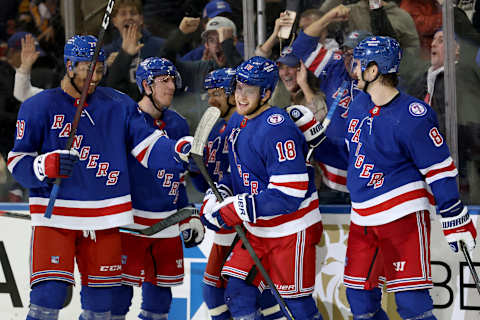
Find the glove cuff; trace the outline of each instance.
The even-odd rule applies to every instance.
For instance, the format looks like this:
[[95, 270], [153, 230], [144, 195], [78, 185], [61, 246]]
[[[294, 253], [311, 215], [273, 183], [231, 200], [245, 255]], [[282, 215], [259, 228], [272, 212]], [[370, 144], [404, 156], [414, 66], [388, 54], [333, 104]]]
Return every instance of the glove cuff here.
[[470, 223], [471, 219], [466, 206], [464, 206], [462, 210], [458, 215], [451, 217], [445, 217], [441, 219], [442, 227], [443, 230], [446, 231], [454, 229], [459, 229], [457, 228], [462, 227]]
[[254, 200], [252, 196], [245, 193], [235, 196], [235, 200], [233, 202], [234, 207], [237, 214], [241, 220], [248, 222], [255, 223], [256, 221], [256, 213], [255, 204]]
[[47, 154], [43, 154], [36, 157], [35, 158], [33, 164], [33, 168], [35, 175], [39, 181], [45, 181], [43, 180], [47, 177], [45, 173], [45, 160], [48, 154], [47, 152]]

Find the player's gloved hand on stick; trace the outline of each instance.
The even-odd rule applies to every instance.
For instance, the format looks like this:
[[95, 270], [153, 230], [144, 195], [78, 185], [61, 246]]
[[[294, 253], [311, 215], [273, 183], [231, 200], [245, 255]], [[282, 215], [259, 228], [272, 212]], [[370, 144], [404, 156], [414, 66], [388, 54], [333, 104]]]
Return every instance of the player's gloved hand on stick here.
[[185, 246], [188, 248], [196, 246], [202, 242], [204, 238], [205, 229], [202, 223], [199, 215], [197, 210], [197, 212], [181, 222], [179, 226]]
[[245, 193], [226, 198], [220, 203], [219, 203], [212, 209], [213, 213], [205, 213], [205, 219], [209, 222], [217, 227], [232, 227], [243, 223], [244, 222], [255, 222], [256, 220], [255, 202], [252, 196]]
[[175, 159], [180, 162], [182, 160], [185, 164], [185, 169], [189, 171], [197, 173], [200, 172], [200, 171], [193, 160], [189, 157], [192, 145], [194, 138], [191, 136], [186, 136], [177, 140], [176, 144], [175, 145], [175, 151], [176, 155]]
[[447, 209], [439, 211], [443, 217], [441, 220], [443, 232], [451, 248], [455, 252], [459, 252], [460, 241], [464, 242], [468, 250], [471, 251], [474, 249], [476, 243], [475, 239], [477, 235], [477, 232], [466, 207], [459, 201], [454, 205]]
[[317, 146], [326, 138], [324, 129], [320, 122], [316, 120], [312, 111], [308, 108], [302, 105], [293, 105], [285, 108], [289, 115], [296, 125], [304, 135], [309, 147], [313, 148]]
[[75, 162], [79, 160], [79, 153], [74, 149], [69, 150], [57, 150], [40, 155], [35, 158], [33, 164], [33, 169], [36, 176], [41, 182], [46, 178], [65, 178], [69, 177], [72, 173]]
[[[212, 230], [217, 231], [221, 228], [224, 223], [218, 224], [216, 220], [207, 220], [205, 216], [207, 213], [209, 218], [211, 218], [211, 214], [215, 212], [214, 207], [219, 203], [216, 197], [211, 188], [209, 188], [206, 192], [204, 197], [202, 206], [200, 210], [201, 219], [204, 224], [208, 228]], [[230, 197], [232, 193], [230, 189], [224, 185], [215, 183], [215, 184], [223, 199]]]

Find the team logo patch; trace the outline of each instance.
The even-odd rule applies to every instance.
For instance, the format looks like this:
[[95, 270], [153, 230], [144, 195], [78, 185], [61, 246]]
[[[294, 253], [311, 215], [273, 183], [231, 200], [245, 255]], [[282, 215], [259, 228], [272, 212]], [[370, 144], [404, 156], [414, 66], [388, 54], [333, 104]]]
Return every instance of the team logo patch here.
[[425, 115], [427, 112], [427, 108], [423, 105], [419, 103], [415, 102], [409, 105], [409, 112], [414, 116], [419, 117]]
[[272, 125], [276, 125], [280, 124], [284, 121], [284, 117], [280, 114], [273, 114], [268, 117], [267, 122]]

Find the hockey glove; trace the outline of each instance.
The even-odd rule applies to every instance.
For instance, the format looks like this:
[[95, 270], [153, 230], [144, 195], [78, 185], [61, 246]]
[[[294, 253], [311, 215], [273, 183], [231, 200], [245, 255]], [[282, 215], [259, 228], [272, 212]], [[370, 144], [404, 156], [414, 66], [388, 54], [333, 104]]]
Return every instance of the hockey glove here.
[[191, 172], [195, 172], [196, 173], [200, 172], [194, 161], [189, 157], [191, 149], [191, 148], [194, 138], [190, 136], [186, 136], [177, 140], [177, 141], [174, 148], [175, 148], [176, 157], [175, 158], [178, 162], [183, 161], [185, 164], [185, 169]]
[[464, 207], [462, 203], [459, 200], [454, 206], [448, 209], [440, 211], [440, 212], [443, 217], [441, 220], [443, 232], [451, 248], [454, 252], [458, 252], [460, 245], [459, 241], [463, 241], [469, 251], [473, 250], [476, 244], [475, 240], [477, 233], [468, 212], [467, 207]]
[[[209, 188], [206, 192], [200, 212], [201, 218], [205, 226], [210, 229], [214, 231], [218, 231], [224, 224], [223, 219], [220, 225], [216, 219], [212, 219], [212, 215], [215, 211], [214, 209], [219, 202], [218, 201], [211, 188]], [[233, 194], [230, 189], [224, 185], [215, 183], [218, 190], [224, 199], [229, 197]], [[206, 215], [208, 215], [208, 218], [212, 220], [207, 220]]]
[[205, 230], [198, 213], [195, 214], [186, 219], [181, 222], [179, 226], [181, 234], [186, 248], [190, 248], [196, 246], [202, 242], [204, 238]]
[[74, 149], [69, 150], [57, 150], [44, 154], [37, 156], [34, 160], [33, 165], [33, 169], [36, 176], [38, 180], [42, 181], [46, 178], [65, 178], [69, 177], [72, 173], [75, 162], [79, 159], [79, 153]]
[[255, 223], [256, 219], [255, 203], [253, 198], [254, 197], [245, 193], [234, 196], [229, 197], [225, 199], [220, 203], [216, 205], [213, 209], [215, 212], [211, 215], [218, 220], [220, 218], [227, 226], [232, 227], [236, 225], [242, 224], [244, 222], [250, 222]]
[[320, 122], [316, 120], [312, 111], [308, 108], [302, 105], [293, 105], [286, 108], [287, 111], [290, 117], [303, 134], [310, 148], [316, 147], [326, 138], [325, 131]]

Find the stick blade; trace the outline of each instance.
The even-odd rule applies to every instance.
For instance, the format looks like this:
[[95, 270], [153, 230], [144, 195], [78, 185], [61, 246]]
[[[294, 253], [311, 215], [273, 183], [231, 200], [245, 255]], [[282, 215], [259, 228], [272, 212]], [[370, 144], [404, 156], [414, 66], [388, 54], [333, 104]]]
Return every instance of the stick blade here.
[[191, 153], [203, 156], [204, 147], [210, 133], [215, 124], [220, 117], [221, 112], [218, 108], [214, 107], [209, 107], [205, 112], [202, 117], [196, 129], [194, 137], [194, 141], [192, 145]]

